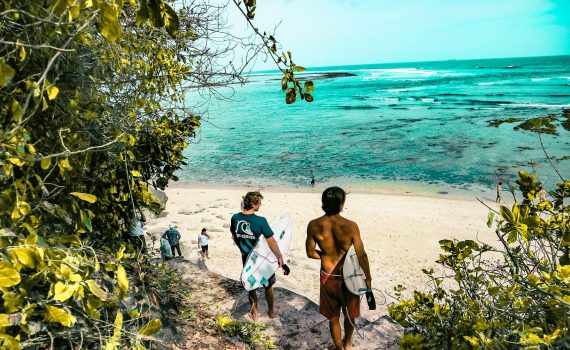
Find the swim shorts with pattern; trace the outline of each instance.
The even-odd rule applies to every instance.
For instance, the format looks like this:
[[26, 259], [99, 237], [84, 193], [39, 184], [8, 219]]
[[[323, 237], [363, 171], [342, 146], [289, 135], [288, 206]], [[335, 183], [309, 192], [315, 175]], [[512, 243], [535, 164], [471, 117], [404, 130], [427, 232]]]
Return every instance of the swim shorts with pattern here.
[[351, 293], [345, 286], [342, 275], [329, 274], [321, 270], [320, 273], [320, 313], [328, 319], [330, 320], [341, 317], [340, 316], [341, 307], [346, 306], [348, 314], [351, 319], [360, 316], [360, 297]]

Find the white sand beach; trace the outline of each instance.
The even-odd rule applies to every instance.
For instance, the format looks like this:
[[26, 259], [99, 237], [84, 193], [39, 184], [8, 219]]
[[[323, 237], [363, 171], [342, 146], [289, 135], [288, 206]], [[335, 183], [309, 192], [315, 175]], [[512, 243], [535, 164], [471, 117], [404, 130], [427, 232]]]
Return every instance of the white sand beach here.
[[[392, 293], [394, 286], [400, 284], [409, 289], [421, 289], [426, 279], [420, 269], [435, 266], [440, 252], [438, 242], [442, 239], [472, 239], [494, 244], [496, 238], [492, 230], [486, 226], [488, 209], [474, 198], [450, 198], [403, 194], [349, 193], [342, 215], [356, 222], [359, 226], [370, 262], [374, 288]], [[191, 261], [198, 261], [197, 237], [202, 227], [207, 228], [213, 238], [210, 242], [210, 258], [204, 262], [210, 271], [232, 279], [239, 280], [242, 266], [238, 249], [233, 243], [229, 230], [230, 217], [240, 209], [241, 196], [254, 188], [197, 186], [191, 185], [177, 185], [167, 188], [168, 199], [165, 216], [149, 221], [146, 228], [149, 233], [162, 233], [171, 221], [176, 223], [182, 235], [183, 255]], [[287, 256], [287, 262], [293, 272], [288, 276], [278, 275], [277, 287], [288, 289], [318, 303], [319, 287], [318, 277], [319, 261], [308, 259], [305, 254], [306, 227], [310, 220], [322, 214], [320, 198], [323, 189], [316, 188], [303, 191], [296, 189], [261, 189], [264, 199], [259, 214], [266, 217], [269, 221], [283, 213], [289, 213], [293, 222], [293, 240]], [[492, 207], [496, 207], [489, 194], [483, 201]], [[386, 305], [380, 305], [376, 313], [386, 314]], [[382, 303], [383, 297], [377, 294], [377, 302]], [[388, 297], [388, 304], [394, 300]]]

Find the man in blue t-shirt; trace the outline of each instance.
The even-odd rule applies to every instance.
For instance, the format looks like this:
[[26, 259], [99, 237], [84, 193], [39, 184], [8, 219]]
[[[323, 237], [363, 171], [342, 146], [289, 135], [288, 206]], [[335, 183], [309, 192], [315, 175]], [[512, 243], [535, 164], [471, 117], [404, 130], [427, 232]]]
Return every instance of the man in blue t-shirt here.
[[[244, 266], [248, 256], [262, 234], [267, 240], [268, 246], [278, 259], [278, 263], [281, 268], [284, 265], [283, 258], [279, 249], [277, 242], [273, 236], [274, 234], [265, 218], [255, 214], [259, 209], [263, 197], [260, 192], [248, 192], [243, 199], [243, 210], [237, 213], [232, 216], [230, 229], [234, 241], [240, 250]], [[265, 287], [265, 293], [269, 311], [268, 316], [273, 319], [276, 315], [274, 304], [274, 298], [273, 285], [276, 281], [275, 274], [270, 277], [268, 286]], [[251, 306], [251, 311], [250, 315], [255, 322], [257, 319], [257, 295], [255, 290], [249, 292], [249, 299]]]
[[168, 225], [169, 229], [165, 231], [161, 237], [162, 238], [168, 239], [169, 243], [171, 247], [172, 255], [174, 258], [176, 250], [178, 252], [179, 256], [183, 258], [181, 251], [180, 245], [179, 243], [181, 236], [174, 223], [172, 223]]

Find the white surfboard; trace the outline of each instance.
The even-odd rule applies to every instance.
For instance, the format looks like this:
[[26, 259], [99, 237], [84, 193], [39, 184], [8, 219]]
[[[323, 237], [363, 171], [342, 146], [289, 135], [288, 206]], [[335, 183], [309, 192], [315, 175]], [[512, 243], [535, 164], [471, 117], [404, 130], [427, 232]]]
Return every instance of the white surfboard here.
[[[262, 286], [267, 286], [270, 278], [279, 267], [277, 258], [273, 253], [269, 247], [266, 238], [262, 235], [248, 256], [241, 274], [241, 280], [242, 284], [247, 291], [254, 290]], [[270, 225], [273, 232], [281, 253], [284, 259], [290, 245], [292, 238], [292, 223], [288, 214], [284, 214], [274, 220]]]
[[352, 244], [347, 253], [344, 261], [343, 270], [343, 276], [345, 284], [348, 290], [352, 293], [356, 295], [361, 295], [365, 294], [367, 288], [365, 275], [359, 263], [358, 258], [353, 245]]

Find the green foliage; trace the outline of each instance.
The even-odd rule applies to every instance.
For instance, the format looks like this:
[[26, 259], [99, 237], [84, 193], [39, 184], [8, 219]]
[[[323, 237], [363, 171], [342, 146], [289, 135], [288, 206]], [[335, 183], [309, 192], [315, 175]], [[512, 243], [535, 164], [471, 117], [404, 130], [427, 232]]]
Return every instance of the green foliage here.
[[217, 326], [226, 334], [232, 337], [237, 336], [248, 345], [248, 349], [270, 349], [275, 347], [269, 336], [264, 335], [263, 332], [267, 327], [261, 323], [242, 322], [226, 316], [218, 315], [217, 320]]
[[405, 300], [399, 297], [400, 301], [389, 308], [389, 315], [408, 330], [401, 343], [401, 349], [533, 349], [566, 348], [570, 347], [570, 258], [570, 208], [565, 204], [570, 196], [570, 182], [566, 181], [550, 194], [555, 200], [536, 202], [537, 194], [541, 184], [536, 181], [537, 176], [520, 171], [517, 183], [523, 196], [522, 204], [516, 203], [510, 208], [501, 205], [500, 216], [496, 222], [496, 234], [502, 244], [502, 250], [472, 241], [443, 240], [439, 242], [442, 252], [437, 262], [452, 274], [455, 288], [444, 288], [450, 281], [431, 270], [423, 270], [433, 284], [433, 290], [429, 292], [414, 291], [414, 300]]
[[163, 0], [4, 0], [0, 5], [0, 192], [0, 349], [37, 348], [48, 342], [58, 349], [81, 347], [113, 349], [125, 347], [142, 348], [149, 336], [160, 329], [160, 321], [151, 319], [142, 310], [150, 305], [147, 295], [145, 279], [160, 273], [135, 252], [128, 233], [138, 206], [157, 210], [158, 204], [149, 191], [149, 186], [164, 188], [184, 163], [182, 152], [200, 125], [200, 118], [187, 107], [185, 94], [189, 91], [189, 79], [210, 85], [210, 72], [193, 71], [193, 66], [211, 62], [212, 57], [192, 46], [207, 32], [208, 24], [199, 25], [191, 6], [182, 6], [176, 11]]
[[291, 51], [278, 53], [278, 44], [276, 38], [272, 35], [265, 32], [262, 33], [251, 23], [255, 16], [256, 0], [249, 0], [243, 1], [244, 8], [241, 7], [242, 2], [238, 0], [233, 0], [234, 4], [238, 7], [246, 18], [252, 29], [261, 39], [269, 55], [283, 74], [281, 81], [281, 87], [285, 93], [285, 100], [287, 104], [291, 104], [297, 101], [297, 97], [308, 102], [313, 102], [314, 98], [311, 93], [314, 91], [314, 83], [308, 80], [303, 83], [295, 77], [295, 73], [300, 73], [305, 71], [305, 67], [294, 64]]

